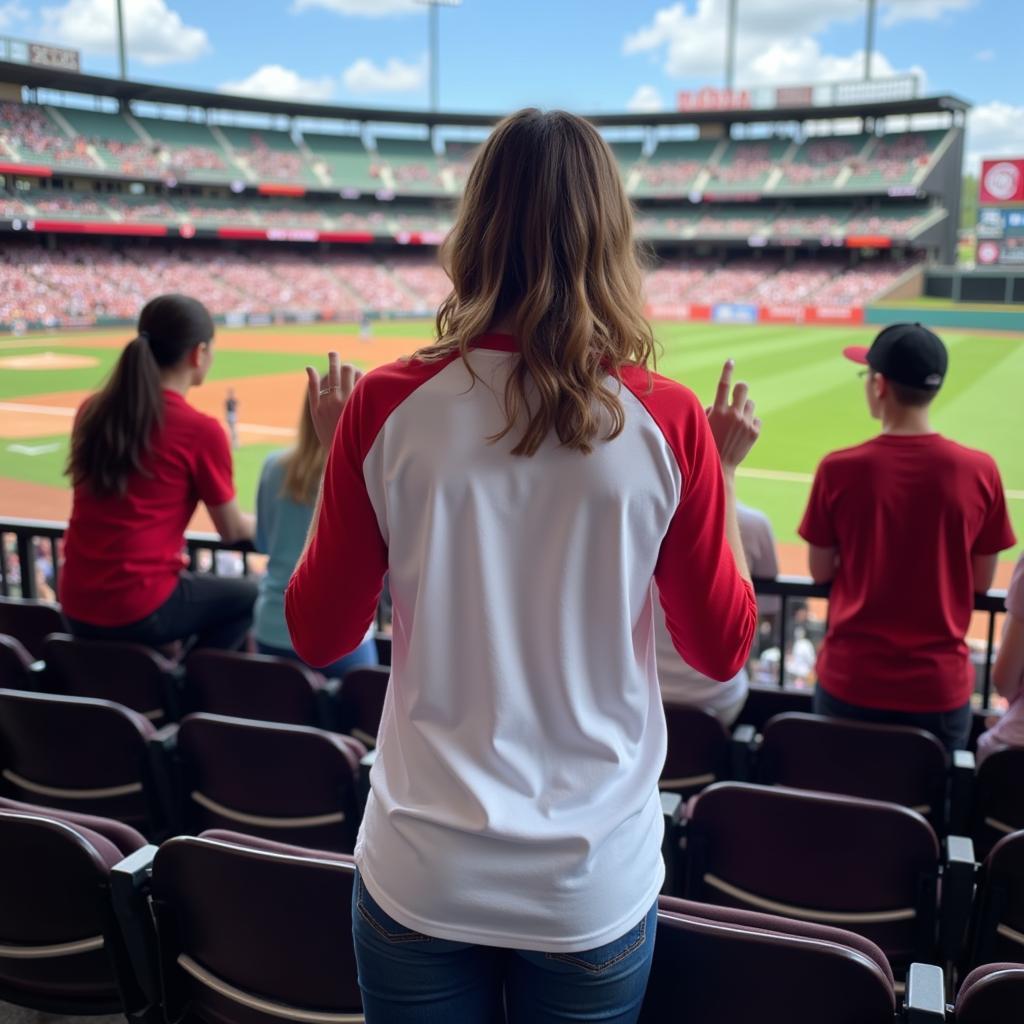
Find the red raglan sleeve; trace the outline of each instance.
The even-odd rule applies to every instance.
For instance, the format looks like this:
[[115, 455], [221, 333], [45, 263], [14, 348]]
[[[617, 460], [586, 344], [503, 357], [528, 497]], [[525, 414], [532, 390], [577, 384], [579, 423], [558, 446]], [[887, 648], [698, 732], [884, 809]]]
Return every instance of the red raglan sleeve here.
[[758, 611], [752, 587], [740, 575], [725, 535], [726, 494], [721, 465], [706, 414], [695, 395], [679, 385], [656, 377], [653, 392], [645, 404], [660, 426], [678, 462], [683, 477], [680, 501], [661, 545], [655, 576], [669, 632], [680, 656], [694, 669], [715, 680], [729, 680], [746, 664], [757, 629]]
[[294, 649], [307, 664], [321, 667], [333, 663], [359, 645], [375, 615], [388, 562], [388, 553], [369, 494], [363, 472], [363, 463], [383, 423], [374, 412], [371, 394], [375, 382], [370, 376], [360, 380], [345, 407], [328, 456], [319, 504], [310, 539], [285, 593], [285, 615]]

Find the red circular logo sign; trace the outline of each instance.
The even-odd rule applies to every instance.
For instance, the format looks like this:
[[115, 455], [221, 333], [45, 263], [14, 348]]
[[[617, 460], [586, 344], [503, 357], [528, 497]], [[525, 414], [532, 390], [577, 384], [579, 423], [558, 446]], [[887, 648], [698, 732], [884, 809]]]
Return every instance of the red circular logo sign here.
[[977, 248], [977, 262], [981, 264], [993, 264], [998, 261], [1000, 252], [999, 247], [995, 242], [981, 242]]
[[1004, 161], [992, 165], [987, 171], [984, 178], [984, 185], [987, 192], [996, 199], [1002, 201], [1009, 201], [1017, 195], [1020, 184], [1020, 170], [1016, 164]]

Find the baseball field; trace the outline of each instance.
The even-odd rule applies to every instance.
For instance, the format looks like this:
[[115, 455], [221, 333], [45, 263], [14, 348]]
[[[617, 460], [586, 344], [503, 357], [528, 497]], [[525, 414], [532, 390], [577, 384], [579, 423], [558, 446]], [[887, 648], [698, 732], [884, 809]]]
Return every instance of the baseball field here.
[[[725, 357], [736, 359], [738, 379], [748, 380], [764, 423], [763, 436], [742, 471], [741, 499], [768, 512], [782, 546], [784, 571], [803, 572], [804, 562], [796, 531], [816, 464], [827, 451], [866, 439], [876, 428], [867, 415], [857, 368], [840, 357], [845, 344], [868, 344], [875, 331], [867, 328], [659, 323], [655, 328], [661, 347], [657, 368], [709, 398]], [[63, 473], [72, 416], [80, 401], [104, 379], [131, 333], [109, 330], [0, 339], [0, 516], [66, 519], [71, 501]], [[304, 394], [304, 364], [321, 361], [326, 350], [336, 347], [346, 359], [368, 368], [410, 352], [432, 336], [430, 322], [376, 323], [372, 339], [360, 340], [356, 326], [314, 325], [221, 330], [217, 337], [213, 367], [206, 384], [190, 393], [192, 403], [221, 418], [226, 389], [233, 386], [239, 400], [240, 445], [236, 453], [236, 480], [242, 505], [252, 508], [260, 465], [268, 452], [290, 444]], [[1017, 534], [1024, 537], [1024, 453], [1020, 385], [1024, 378], [1024, 342], [1012, 335], [949, 332], [944, 335], [952, 356], [949, 378], [933, 409], [936, 428], [962, 442], [992, 452], [1001, 469]], [[1005, 581], [1010, 564], [1001, 565], [1000, 581]], [[208, 525], [199, 515], [196, 526]]]

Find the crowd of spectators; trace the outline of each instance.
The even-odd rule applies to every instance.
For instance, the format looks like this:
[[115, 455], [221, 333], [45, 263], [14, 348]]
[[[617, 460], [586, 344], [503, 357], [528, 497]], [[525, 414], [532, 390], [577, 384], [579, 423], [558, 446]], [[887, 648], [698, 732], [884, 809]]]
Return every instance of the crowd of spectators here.
[[56, 124], [39, 107], [7, 102], [0, 104], [0, 139], [18, 155], [31, 159], [35, 158], [63, 165], [94, 169], [98, 166], [95, 158], [89, 151], [88, 141], [81, 137], [70, 138], [59, 130]]
[[736, 146], [730, 161], [709, 168], [712, 181], [732, 185], [744, 183], [757, 183], [767, 176], [774, 167], [774, 159], [772, 147], [769, 142], [743, 142]]
[[785, 165], [783, 171], [783, 179], [786, 184], [794, 185], [825, 184], [833, 182], [840, 172], [855, 156], [864, 143], [863, 137], [859, 136], [848, 138], [839, 136], [807, 139], [803, 144], [797, 158]]
[[305, 180], [306, 165], [302, 155], [297, 149], [290, 151], [269, 146], [258, 132], [253, 132], [247, 146], [235, 146], [235, 154], [246, 163], [258, 179], [267, 181], [288, 182], [301, 182]]

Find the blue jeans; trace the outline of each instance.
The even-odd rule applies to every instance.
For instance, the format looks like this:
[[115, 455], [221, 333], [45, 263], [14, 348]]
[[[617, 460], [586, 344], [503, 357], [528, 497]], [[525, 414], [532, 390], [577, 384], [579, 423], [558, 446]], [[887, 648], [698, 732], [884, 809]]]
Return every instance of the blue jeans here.
[[[328, 678], [341, 678], [349, 671], [356, 668], [375, 666], [379, 664], [376, 645], [376, 641], [371, 637], [363, 642], [356, 648], [334, 663], [324, 668], [315, 669]], [[285, 658], [296, 661], [301, 661], [295, 651], [289, 648], [277, 648], [257, 641], [258, 653]]]
[[653, 955], [656, 924], [656, 904], [643, 919], [616, 940], [586, 952], [557, 954], [495, 948], [429, 937], [404, 927], [384, 912], [372, 898], [357, 873], [353, 888], [352, 915], [355, 949], [366, 1024], [560, 1024], [577, 1021], [635, 1024], [640, 1014]]
[[966, 748], [970, 738], [972, 722], [972, 709], [969, 702], [961, 707], [945, 712], [907, 712], [853, 705], [830, 694], [819, 683], [814, 690], [813, 701], [814, 714], [881, 724], [910, 726], [926, 730], [936, 736], [949, 752]]

